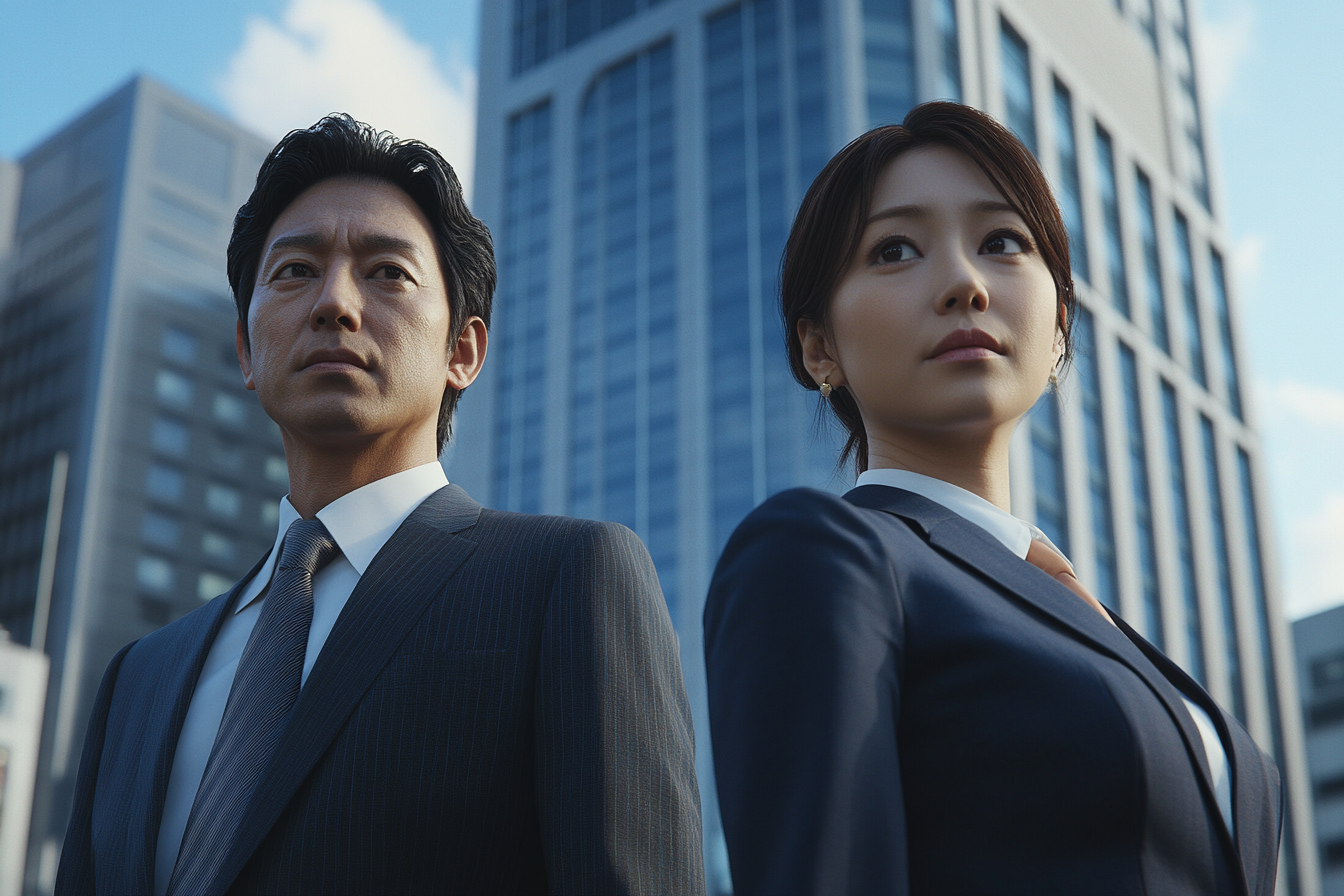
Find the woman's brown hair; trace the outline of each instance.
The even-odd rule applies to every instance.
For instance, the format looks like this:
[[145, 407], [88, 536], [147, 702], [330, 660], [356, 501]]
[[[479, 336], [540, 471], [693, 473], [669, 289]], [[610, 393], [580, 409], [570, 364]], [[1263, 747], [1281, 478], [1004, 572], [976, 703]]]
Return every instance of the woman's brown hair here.
[[[812, 320], [829, 331], [829, 303], [850, 265], [861, 239], [877, 180], [892, 161], [904, 153], [921, 147], [945, 146], [966, 154], [985, 174], [1028, 226], [1055, 284], [1058, 301], [1058, 322], [1064, 341], [1064, 364], [1071, 357], [1071, 330], [1076, 302], [1069, 259], [1068, 237], [1057, 204], [1036, 159], [1011, 131], [980, 110], [952, 102], [928, 102], [912, 108], [901, 125], [880, 126], [854, 139], [828, 162], [806, 193], [786, 243], [782, 264], [780, 300], [790, 364], [795, 378], [807, 389], [819, 389], [805, 366], [797, 327], [800, 320]], [[841, 467], [852, 457], [858, 473], [868, 469], [868, 441], [856, 401], [846, 387], [832, 389], [827, 402], [849, 435], [838, 462]]]

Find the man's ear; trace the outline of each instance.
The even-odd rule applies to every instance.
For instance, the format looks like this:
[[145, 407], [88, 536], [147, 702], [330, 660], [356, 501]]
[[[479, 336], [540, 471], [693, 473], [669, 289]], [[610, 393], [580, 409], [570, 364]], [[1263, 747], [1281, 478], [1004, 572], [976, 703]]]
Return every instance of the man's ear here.
[[249, 349], [246, 342], [243, 322], [239, 321], [236, 324], [236, 350], [240, 369], [243, 375], [244, 383], [247, 389], [255, 391], [256, 387], [252, 377], [252, 368]]
[[797, 337], [801, 343], [804, 365], [819, 387], [824, 381], [834, 388], [845, 384], [845, 378], [838, 361], [834, 357], [826, 331], [819, 322], [807, 319], [800, 319], [797, 325]]
[[448, 357], [447, 374], [447, 385], [457, 391], [462, 391], [476, 379], [482, 368], [487, 351], [488, 335], [486, 326], [480, 317], [473, 316], [466, 323], [459, 335]]

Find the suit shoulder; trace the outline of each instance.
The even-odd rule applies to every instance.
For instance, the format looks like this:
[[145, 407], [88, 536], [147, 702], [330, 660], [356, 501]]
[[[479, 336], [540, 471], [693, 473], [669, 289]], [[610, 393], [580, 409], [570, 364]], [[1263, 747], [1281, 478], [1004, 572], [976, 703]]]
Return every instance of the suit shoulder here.
[[766, 539], [783, 547], [792, 543], [815, 545], [819, 539], [827, 540], [843, 533], [866, 540], [877, 537], [876, 528], [887, 516], [853, 504], [840, 495], [813, 488], [795, 488], [776, 493], [750, 512], [736, 528], [730, 541]]
[[485, 508], [482, 512], [474, 539], [496, 551], [532, 558], [533, 562], [551, 560], [557, 562], [572, 558], [576, 554], [603, 556], [633, 552], [647, 557], [647, 550], [636, 534], [624, 525], [614, 522], [564, 516], [520, 513]]

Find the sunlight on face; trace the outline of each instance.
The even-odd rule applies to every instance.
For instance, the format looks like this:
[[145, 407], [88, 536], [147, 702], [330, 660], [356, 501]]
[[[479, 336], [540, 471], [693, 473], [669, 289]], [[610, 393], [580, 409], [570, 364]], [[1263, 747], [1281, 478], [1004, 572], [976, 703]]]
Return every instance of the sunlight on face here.
[[1063, 348], [1057, 333], [1057, 296], [1054, 282], [1023, 219], [968, 156], [948, 147], [929, 147], [909, 151], [891, 162], [878, 180], [859, 247], [830, 304], [830, 354], [836, 365], [830, 384], [847, 386], [856, 400], [871, 441], [910, 445], [989, 437], [1013, 426], [1040, 396]]

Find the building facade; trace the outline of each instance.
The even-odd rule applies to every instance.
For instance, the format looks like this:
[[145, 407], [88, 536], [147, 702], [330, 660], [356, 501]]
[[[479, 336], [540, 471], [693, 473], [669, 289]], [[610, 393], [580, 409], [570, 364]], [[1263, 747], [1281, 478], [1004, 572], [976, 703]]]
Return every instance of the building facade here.
[[1281, 605], [1260, 453], [1244, 370], [1222, 202], [1194, 61], [1198, 40], [1188, 0], [517, 0], [483, 6], [475, 207], [494, 231], [500, 272], [490, 363], [461, 406], [460, 436], [448, 463], [450, 476], [493, 507], [616, 519], [634, 529], [651, 548], [678, 631], [696, 719], [711, 892], [731, 887], [717, 819], [704, 699], [701, 610], [714, 559], [738, 520], [768, 494], [796, 484], [842, 489], [849, 480], [834, 470], [837, 438], [786, 368], [776, 302], [780, 251], [801, 196], [830, 155], [870, 126], [898, 121], [915, 102], [945, 97], [981, 107], [1011, 126], [1037, 155], [1055, 188], [1070, 235], [1080, 302], [1077, 361], [1058, 391], [1046, 395], [1016, 435], [1012, 463], [1014, 512], [1035, 522], [1071, 556], [1085, 584], [1188, 670], [1241, 719], [1284, 771], [1288, 807], [1281, 872], [1282, 893], [1315, 893], [1318, 885], [1291, 644]]
[[269, 144], [145, 78], [135, 78], [19, 159], [19, 194], [0, 318], [0, 623], [20, 643], [45, 651], [51, 661], [25, 873], [26, 893], [50, 893], [69, 812], [86, 721], [104, 668], [119, 648], [230, 587], [272, 543], [277, 498], [287, 490], [280, 435], [242, 384], [234, 349], [235, 314], [225, 275], [225, 250], [234, 214], [247, 195]]
[[1295, 621], [1292, 626], [1296, 650], [1298, 682], [1302, 699], [1303, 724], [1306, 731], [1306, 752], [1312, 788], [1316, 842], [1321, 865], [1321, 891], [1324, 896], [1344, 896], [1344, 605]]

